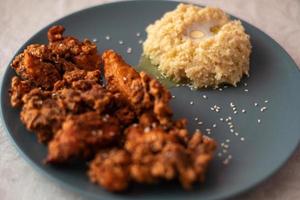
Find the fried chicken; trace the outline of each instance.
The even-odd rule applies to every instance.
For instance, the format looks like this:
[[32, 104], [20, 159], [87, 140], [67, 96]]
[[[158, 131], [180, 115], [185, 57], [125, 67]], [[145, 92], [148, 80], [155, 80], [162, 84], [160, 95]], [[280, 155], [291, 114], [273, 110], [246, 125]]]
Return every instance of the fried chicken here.
[[64, 122], [61, 129], [57, 133], [54, 138], [49, 144], [48, 149], [47, 163], [68, 163], [73, 160], [84, 160], [90, 158], [96, 152], [104, 148], [118, 143], [118, 139], [120, 138], [120, 130], [118, 120], [108, 115], [102, 116], [95, 112], [88, 112], [83, 114], [75, 116], [69, 116]]
[[39, 142], [48, 145], [48, 153], [45, 164], [66, 164], [90, 161], [88, 174], [91, 181], [100, 185], [110, 191], [116, 192], [126, 190], [132, 182], [147, 184], [152, 184], [162, 180], [166, 181], [178, 179], [185, 189], [190, 189], [194, 183], [203, 181], [208, 165], [212, 158], [216, 145], [214, 141], [197, 132], [190, 136], [186, 127], [187, 121], [183, 119], [176, 121], [172, 120], [172, 111], [169, 105], [171, 94], [159, 82], [143, 72], [139, 73], [122, 59], [116, 52], [109, 50], [102, 54], [104, 74], [100, 72], [101, 57], [97, 52], [96, 45], [88, 40], [81, 41], [71, 36], [63, 36], [64, 26], [52, 26], [48, 32], [49, 45], [36, 44], [30, 45], [20, 54], [15, 58], [11, 65], [18, 75], [12, 78], [10, 93], [12, 107], [21, 107], [20, 118], [28, 130], [32, 131], [37, 135]]
[[29, 81], [24, 81], [19, 78], [20, 77], [15, 76], [12, 78], [11, 85], [10, 93], [11, 97], [11, 105], [14, 107], [19, 107], [23, 105], [22, 98], [22, 97], [32, 89], [32, 86]]
[[107, 82], [107, 86], [110, 90], [114, 91], [118, 91], [121, 95], [129, 104], [138, 115], [144, 112], [152, 111], [155, 115], [161, 124], [170, 125], [171, 118], [172, 112], [168, 104], [170, 100], [171, 96], [170, 94], [157, 80], [153, 79], [144, 72], [139, 73], [137, 72], [121, 58], [121, 56], [111, 50], [107, 50], [109, 51], [104, 52], [102, 57], [104, 64], [104, 75]]
[[131, 182], [146, 183], [151, 184], [163, 180], [169, 181], [178, 178], [185, 189], [190, 189], [193, 183], [203, 181], [207, 168], [208, 164], [212, 158], [216, 145], [214, 141], [204, 136], [199, 132], [195, 132], [193, 136], [189, 136], [185, 127], [182, 126], [182, 122], [178, 122], [171, 130], [165, 130], [161, 127], [146, 127], [139, 125], [133, 125], [126, 130], [126, 137], [124, 145], [124, 149], [113, 149], [109, 151], [99, 152], [94, 160], [90, 163], [90, 168], [88, 173], [92, 181], [102, 186], [108, 190], [116, 192], [126, 189]]

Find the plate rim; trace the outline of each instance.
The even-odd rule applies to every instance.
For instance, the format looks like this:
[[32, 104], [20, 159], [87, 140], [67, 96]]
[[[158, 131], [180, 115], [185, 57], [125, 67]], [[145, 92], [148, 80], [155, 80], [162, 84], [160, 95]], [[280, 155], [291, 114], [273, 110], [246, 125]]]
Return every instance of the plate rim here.
[[[190, 2], [187, 0], [142, 0], [144, 1], [136, 0], [116, 0], [118, 1], [101, 3], [81, 9], [72, 12], [59, 18], [52, 21], [46, 25], [41, 28], [30, 37], [14, 52], [13, 56], [7, 64], [6, 68], [4, 68], [1, 74], [0, 91], [0, 117], [3, 130], [8, 137], [10, 141], [24, 160], [40, 174], [48, 178], [53, 182], [58, 184], [77, 194], [90, 198], [95, 199], [104, 199], [107, 198], [87, 191], [78, 187], [74, 186], [55, 176], [54, 176], [42, 167], [36, 164], [20, 147], [10, 132], [8, 126], [7, 128], [6, 119], [4, 118], [3, 109], [4, 107], [2, 99], [5, 91], [4, 90], [4, 82], [10, 70], [10, 66], [15, 56], [21, 52], [30, 42], [35, 36], [41, 34], [41, 32], [57, 23], [62, 20], [66, 18], [70, 17], [74, 15], [79, 15], [87, 11], [92, 10], [98, 7], [103, 7], [115, 4], [134, 2], [159, 2], [166, 1], [164, 2], [186, 3], [204, 7], [208, 5], [201, 4], [194, 2]], [[236, 197], [244, 193], [254, 189], [261, 184], [271, 177], [282, 168], [293, 155], [300, 145], [300, 136], [297, 143], [288, 156], [276, 167], [272, 170], [267, 173], [261, 178], [253, 182], [242, 189], [237, 190], [225, 193], [213, 199], [226, 199]], [[229, 16], [230, 16], [240, 20], [250, 26], [254, 28], [261, 33], [266, 37], [270, 38], [282, 51], [287, 57], [291, 62], [291, 68], [296, 68], [298, 72], [300, 72], [300, 68], [295, 61], [281, 45], [272, 37], [259, 28], [253, 25], [247, 21], [240, 17], [235, 16], [223, 9]], [[119, 196], [110, 196], [111, 199], [120, 199]], [[121, 198], [128, 199], [126, 196], [122, 196]], [[300, 73], [298, 75], [300, 79]]]

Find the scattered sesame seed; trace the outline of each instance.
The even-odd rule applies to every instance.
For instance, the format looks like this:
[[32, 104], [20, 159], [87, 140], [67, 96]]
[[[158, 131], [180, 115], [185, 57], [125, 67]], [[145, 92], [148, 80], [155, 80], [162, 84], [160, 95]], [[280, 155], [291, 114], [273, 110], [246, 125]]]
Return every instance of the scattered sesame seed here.
[[192, 101], [190, 101], [190, 104], [193, 105], [195, 103]]
[[220, 91], [223, 91], [223, 89], [221, 88], [217, 89]]
[[128, 79], [125, 77], [123, 77], [123, 80], [126, 81]]
[[236, 107], [233, 107], [232, 110], [235, 111], [236, 111]]
[[256, 102], [255, 101], [254, 106], [258, 106], [258, 103]]
[[230, 141], [230, 139], [226, 139], [226, 142], [229, 143]]
[[245, 113], [247, 111], [244, 109], [242, 109], [242, 113]]
[[143, 43], [143, 40], [139, 40], [138, 43], [141, 44]]
[[265, 112], [263, 111], [267, 109], [267, 107], [263, 107], [259, 110], [262, 112]]
[[97, 42], [98, 40], [99, 39], [96, 38], [92, 39], [92, 42]]
[[199, 121], [198, 124], [201, 125], [204, 123], [201, 121]]
[[234, 114], [237, 114], [237, 111], [235, 109]]
[[110, 36], [108, 34], [105, 38], [106, 40], [110, 40]]
[[221, 147], [223, 147], [225, 144], [226, 143], [221, 143]]
[[127, 53], [132, 53], [132, 48], [128, 47], [127, 49]]
[[219, 118], [221, 119], [219, 120], [223, 122], [225, 120], [223, 118]]
[[228, 119], [231, 120], [233, 119], [229, 116]]
[[263, 102], [267, 103], [270, 101], [266, 100]]
[[241, 137], [240, 140], [243, 141], [246, 139], [243, 137]]
[[230, 132], [233, 133], [234, 131], [234, 129], [230, 129]]
[[234, 133], [236, 137], [237, 136], [240, 134], [237, 132]]
[[232, 155], [228, 155], [228, 159], [232, 159]]
[[140, 37], [141, 34], [138, 32], [136, 34], [137, 37]]
[[196, 132], [200, 132], [200, 129], [195, 129]]
[[248, 89], [244, 89], [245, 93], [246, 92], [250, 91]]
[[121, 40], [120, 39], [119, 44], [123, 45], [121, 44], [123, 44], [125, 43]]
[[227, 124], [229, 125], [233, 125], [232, 122], [228, 122]]
[[215, 124], [213, 124], [213, 128], [216, 128], [218, 126]]
[[207, 96], [205, 95], [201, 96], [205, 99], [207, 99]]
[[257, 122], [260, 123], [261, 123], [261, 119], [258, 119]]
[[194, 120], [197, 121], [198, 121], [198, 117], [195, 117]]
[[215, 109], [216, 108], [210, 107], [210, 108], [213, 112]]
[[223, 149], [223, 153], [226, 154], [228, 151], [225, 149]]
[[172, 98], [175, 98], [177, 96], [173, 95], [172, 94]]
[[235, 127], [232, 125], [230, 125], [229, 128], [231, 128], [231, 129]]
[[148, 128], [147, 126], [144, 130], [144, 132], [149, 132], [150, 130], [149, 126]]
[[247, 83], [244, 83], [244, 86], [247, 87]]
[[230, 103], [230, 107], [235, 107], [235, 106], [231, 101]]
[[225, 144], [222, 146], [227, 149], [229, 148], [229, 145]]
[[209, 132], [212, 130], [208, 128], [205, 130]]

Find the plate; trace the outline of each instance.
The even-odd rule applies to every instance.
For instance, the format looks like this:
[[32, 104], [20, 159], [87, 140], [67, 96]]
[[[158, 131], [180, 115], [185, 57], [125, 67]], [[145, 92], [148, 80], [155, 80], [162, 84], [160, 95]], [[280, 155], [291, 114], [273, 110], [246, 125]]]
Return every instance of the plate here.
[[[186, 193], [177, 182], [166, 184], [150, 186], [135, 185], [127, 192], [123, 194], [112, 194], [95, 185], [91, 184], [86, 175], [84, 166], [75, 166], [71, 168], [55, 167], [41, 163], [46, 154], [46, 147], [37, 143], [34, 135], [27, 131], [19, 119], [19, 110], [10, 107], [8, 92], [11, 78], [16, 73], [8, 66], [1, 84], [1, 112], [3, 123], [8, 133], [25, 159], [29, 161], [34, 168], [42, 172], [50, 177], [90, 198], [110, 200], [115, 199], [189, 199], [206, 200], [226, 198], [240, 193], [256, 185], [268, 177], [281, 167], [290, 156], [297, 146], [299, 142], [300, 119], [299, 115], [300, 105], [300, 96], [298, 91], [300, 83], [300, 73], [295, 63], [285, 51], [271, 38], [255, 27], [243, 21], [246, 31], [251, 37], [253, 52], [251, 56], [251, 63], [250, 78], [244, 78], [237, 88], [230, 87], [219, 90], [205, 90], [193, 91], [186, 87], [174, 87], [170, 89], [175, 98], [172, 99], [171, 104], [175, 113], [175, 118], [182, 117], [187, 117], [189, 121], [189, 130], [199, 128], [206, 134], [216, 139], [219, 143], [218, 151], [208, 173], [206, 184], [195, 185], [194, 190]], [[49, 27], [55, 24], [66, 26], [66, 34], [70, 34], [81, 39], [88, 38], [97, 40], [97, 44], [100, 51], [112, 48], [121, 54], [129, 64], [137, 66], [142, 52], [142, 47], [139, 41], [146, 39], [145, 27], [159, 18], [167, 11], [174, 9], [179, 2], [161, 1], [128, 1], [101, 5], [80, 11], [65, 17], [49, 25], [37, 33], [22, 46], [18, 53], [24, 49], [28, 44], [37, 43], [47, 43], [46, 34]], [[237, 112], [235, 115], [230, 103], [235, 105]], [[214, 111], [215, 106], [221, 107], [219, 112]], [[132, 53], [127, 53], [127, 48], [132, 48]], [[121, 39], [124, 44], [118, 44]]]

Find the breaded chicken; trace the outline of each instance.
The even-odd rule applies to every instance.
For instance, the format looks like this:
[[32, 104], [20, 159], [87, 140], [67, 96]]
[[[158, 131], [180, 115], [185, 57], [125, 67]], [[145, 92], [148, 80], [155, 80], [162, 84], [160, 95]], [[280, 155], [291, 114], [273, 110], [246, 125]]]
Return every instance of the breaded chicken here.
[[113, 91], [118, 91], [121, 95], [131, 106], [135, 110], [138, 115], [144, 112], [148, 112], [150, 111], [154, 113], [161, 124], [167, 125], [170, 124], [170, 119], [172, 115], [172, 112], [168, 104], [170, 100], [171, 96], [170, 94], [157, 80], [153, 79], [144, 72], [139, 73], [123, 60], [120, 55], [111, 50], [107, 50], [109, 51], [104, 52], [102, 57], [104, 64], [104, 75], [106, 79], [108, 88]]
[[68, 163], [72, 161], [83, 160], [91, 158], [96, 152], [106, 147], [108, 147], [119, 142], [120, 134], [120, 130], [118, 120], [108, 115], [101, 116], [98, 112], [88, 112], [83, 114], [75, 116], [69, 116], [64, 122], [61, 129], [57, 133], [52, 141], [48, 144], [48, 153], [46, 161], [48, 163]]

